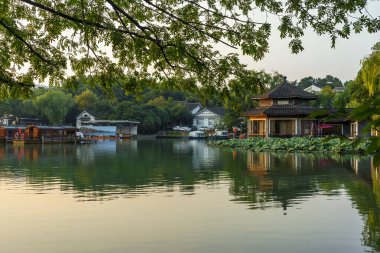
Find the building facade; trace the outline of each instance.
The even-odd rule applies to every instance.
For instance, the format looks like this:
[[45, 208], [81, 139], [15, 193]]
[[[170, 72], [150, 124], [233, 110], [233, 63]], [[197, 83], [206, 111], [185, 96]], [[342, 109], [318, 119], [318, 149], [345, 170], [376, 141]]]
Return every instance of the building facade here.
[[317, 120], [307, 118], [315, 109], [310, 106], [310, 101], [317, 99], [316, 95], [286, 83], [283, 84], [261, 96], [255, 96], [253, 99], [258, 102], [258, 107], [252, 109], [244, 113], [244, 115], [247, 119], [247, 128], [248, 136], [262, 136], [264, 137], [277, 136], [315, 135], [318, 130], [318, 124]]
[[215, 129], [215, 127], [222, 119], [225, 113], [224, 108], [220, 107], [211, 107], [209, 108], [204, 108], [197, 112], [193, 119], [193, 126], [197, 128], [198, 129]]
[[[277, 136], [281, 137], [327, 135], [334, 135], [345, 136], [351, 138], [356, 138], [370, 135], [364, 132], [367, 125], [368, 121], [354, 121], [344, 116], [344, 113], [333, 109], [314, 108], [310, 104], [310, 102], [317, 99], [317, 95], [311, 93], [289, 84], [283, 82], [283, 84], [268, 92], [263, 95], [253, 97], [253, 99], [259, 105], [243, 114], [247, 120], [247, 135], [250, 137], [258, 136], [267, 137]], [[312, 117], [309, 115], [316, 113]]]
[[76, 118], [76, 127], [79, 129], [84, 129], [82, 128], [90, 129], [97, 132], [115, 132], [119, 136], [125, 138], [138, 135], [138, 128], [139, 122], [126, 120], [97, 120], [94, 116], [90, 114], [86, 111], [81, 112]]

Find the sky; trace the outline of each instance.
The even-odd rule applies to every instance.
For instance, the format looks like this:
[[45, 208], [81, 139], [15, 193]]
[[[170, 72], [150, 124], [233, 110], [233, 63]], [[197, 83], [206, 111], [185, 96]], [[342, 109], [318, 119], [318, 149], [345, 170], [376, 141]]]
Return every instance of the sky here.
[[327, 36], [320, 36], [308, 31], [303, 39], [303, 45], [305, 49], [300, 53], [293, 55], [288, 47], [288, 40], [281, 40], [278, 35], [272, 35], [270, 41], [270, 51], [263, 60], [256, 62], [249, 57], [241, 57], [242, 62], [247, 65], [249, 69], [264, 70], [267, 72], [272, 72], [276, 71], [288, 77], [288, 80], [299, 80], [304, 77], [311, 76], [316, 78], [328, 75], [337, 76], [341, 81], [346, 81], [354, 79], [360, 67], [360, 61], [371, 52], [371, 48], [376, 42], [380, 41], [380, 34], [370, 34], [366, 33], [356, 34], [347, 39], [341, 39], [337, 40], [335, 48], [331, 48], [331, 42]]
[[[323, 78], [327, 75], [337, 76], [341, 81], [348, 81], [354, 79], [360, 67], [360, 61], [371, 53], [371, 48], [375, 43], [380, 41], [380, 32], [371, 35], [367, 32], [363, 32], [359, 34], [352, 34], [349, 39], [337, 39], [335, 48], [331, 48], [331, 42], [329, 37], [325, 35], [321, 36], [316, 35], [313, 31], [307, 30], [303, 39], [302, 39], [305, 50], [297, 54], [292, 54], [288, 46], [289, 40], [281, 40], [278, 33], [275, 29], [276, 25], [274, 25], [269, 43], [270, 47], [270, 51], [263, 60], [256, 62], [249, 57], [242, 56], [241, 61], [248, 66], [249, 69], [262, 70], [270, 73], [277, 71], [281, 74], [286, 75], [289, 81], [299, 80], [304, 77], [311, 76], [315, 78], [319, 77]], [[380, 17], [380, 1], [370, 1], [368, 9], [372, 16]]]

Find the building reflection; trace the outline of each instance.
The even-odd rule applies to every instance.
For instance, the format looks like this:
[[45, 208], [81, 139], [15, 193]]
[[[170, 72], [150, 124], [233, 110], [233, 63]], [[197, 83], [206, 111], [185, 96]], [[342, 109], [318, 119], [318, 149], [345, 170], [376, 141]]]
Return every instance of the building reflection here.
[[309, 198], [318, 194], [333, 195], [347, 194], [363, 218], [364, 224], [362, 235], [364, 244], [380, 252], [380, 166], [374, 166], [372, 157], [346, 156], [332, 156], [313, 153], [278, 153], [224, 150], [207, 146], [205, 142], [193, 141], [183, 141], [125, 140], [104, 142], [98, 145], [30, 145], [20, 146], [8, 145], [0, 146], [0, 175], [3, 179], [16, 177], [27, 182], [29, 187], [39, 190], [55, 185], [61, 190], [69, 193], [79, 200], [108, 200], [121, 197], [134, 197], [157, 192], [167, 192], [178, 191], [189, 195], [194, 194], [199, 184], [205, 185], [222, 180], [229, 182], [229, 192], [235, 202], [244, 204], [253, 209], [282, 208], [284, 214], [291, 212], [292, 207], [299, 205]]
[[353, 204], [358, 210], [364, 221], [362, 236], [362, 241], [364, 245], [373, 249], [378, 253], [380, 249], [380, 165], [375, 166], [371, 157], [353, 156], [341, 156], [333, 157], [325, 155], [288, 153], [247, 152], [247, 177], [243, 180], [237, 177], [233, 181], [231, 191], [237, 201], [248, 204], [249, 208], [263, 208], [282, 207], [285, 215], [289, 208], [302, 203], [308, 198], [317, 194], [325, 194], [330, 196], [334, 194], [342, 194], [342, 189], [349, 196]]
[[249, 180], [242, 181], [244, 184], [249, 183], [253, 185], [235, 185], [240, 181], [234, 182], [233, 194], [241, 201], [247, 200], [251, 208], [261, 208], [277, 206], [281, 206], [285, 210], [290, 206], [295, 204], [301, 199], [308, 197], [319, 191], [319, 187], [316, 183], [316, 176], [329, 166], [336, 166], [336, 161], [327, 158], [317, 157], [311, 154], [285, 153], [255, 152], [247, 151], [247, 171]]
[[196, 170], [206, 169], [213, 168], [219, 164], [220, 166], [221, 162], [220, 157], [221, 154], [219, 149], [217, 148], [208, 146], [207, 144], [202, 141], [196, 140], [190, 140], [187, 144], [191, 147], [192, 153], [192, 168]]
[[260, 191], [269, 191], [269, 190], [273, 189], [273, 182], [268, 176], [268, 174], [270, 170], [270, 154], [268, 153], [250, 152], [248, 152], [247, 157], [247, 165], [249, 172], [258, 177], [259, 179], [259, 187]]

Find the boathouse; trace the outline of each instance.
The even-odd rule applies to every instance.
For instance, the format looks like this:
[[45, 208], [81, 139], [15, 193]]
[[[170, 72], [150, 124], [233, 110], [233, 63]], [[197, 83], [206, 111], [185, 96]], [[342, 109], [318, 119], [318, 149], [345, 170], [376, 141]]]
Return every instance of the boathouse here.
[[103, 129], [108, 129], [112, 127], [118, 136], [122, 138], [127, 138], [138, 135], [138, 128], [139, 122], [127, 120], [99, 120], [95, 117], [86, 111], [81, 112], [76, 118], [76, 127], [79, 129], [87, 128], [85, 129], [91, 129], [95, 131], [109, 131]]
[[22, 126], [0, 126], [0, 142], [13, 142], [13, 140], [15, 137], [16, 136], [21, 136], [21, 133], [25, 131], [26, 127]]
[[76, 135], [77, 128], [70, 126], [64, 126], [60, 127], [56, 126], [37, 126], [31, 125], [26, 127], [23, 135], [19, 136], [19, 140], [28, 143], [52, 143], [59, 142], [57, 143], [68, 142], [75, 142], [77, 138]]

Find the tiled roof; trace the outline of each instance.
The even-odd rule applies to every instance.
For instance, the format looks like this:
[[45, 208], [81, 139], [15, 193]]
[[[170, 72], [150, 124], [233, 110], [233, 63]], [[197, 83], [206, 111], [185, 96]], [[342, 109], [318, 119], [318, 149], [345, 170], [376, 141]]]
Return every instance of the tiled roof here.
[[318, 108], [302, 107], [270, 107], [268, 108], [255, 108], [248, 111], [243, 114], [243, 116], [248, 116], [261, 115], [263, 114], [269, 116], [306, 116], [312, 113], [313, 112], [318, 110]]
[[185, 103], [185, 106], [191, 111], [192, 110], [199, 105], [201, 104], [199, 103]]
[[260, 115], [265, 113], [265, 111], [269, 108], [253, 108], [243, 113], [243, 116], [247, 116]]
[[202, 109], [195, 114], [197, 115], [206, 110], [208, 110], [218, 115], [223, 116], [225, 113], [225, 109], [222, 107], [206, 107]]
[[266, 110], [265, 114], [269, 116], [296, 116], [298, 115], [302, 116], [306, 116], [315, 111], [316, 111], [316, 109], [308, 107], [271, 107]]
[[264, 94], [259, 96], [255, 96], [254, 99], [276, 98], [280, 99], [281, 98], [294, 98], [313, 99], [317, 99], [316, 95], [309, 92], [303, 90], [293, 85], [291, 85], [287, 83], [284, 83], [279, 86]]
[[211, 107], [207, 108], [207, 109], [216, 114], [223, 116], [225, 113], [225, 109], [222, 107]]

